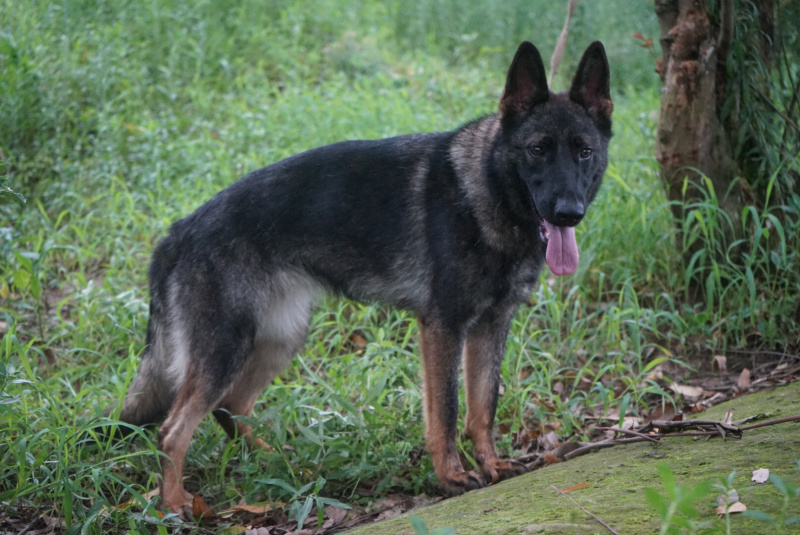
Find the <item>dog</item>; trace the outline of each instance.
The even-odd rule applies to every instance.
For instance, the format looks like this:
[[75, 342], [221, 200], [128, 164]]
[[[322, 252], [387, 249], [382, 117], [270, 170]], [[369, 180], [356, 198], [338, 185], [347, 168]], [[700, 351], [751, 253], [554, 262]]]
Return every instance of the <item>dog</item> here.
[[[492, 430], [506, 339], [515, 309], [530, 297], [545, 262], [557, 276], [574, 272], [579, 258], [574, 231], [599, 189], [607, 164], [612, 112], [608, 61], [601, 42], [592, 43], [583, 54], [569, 92], [555, 94], [548, 89], [542, 58], [534, 45], [523, 41], [511, 62], [497, 113], [474, 120], [454, 131], [406, 135], [380, 140], [346, 141], [310, 150], [257, 170], [227, 187], [186, 218], [176, 221], [154, 251], [149, 271], [150, 305], [145, 347], [138, 372], [121, 407], [120, 420], [137, 426], [161, 422], [158, 447], [168, 459], [163, 463], [162, 506], [186, 516], [192, 513], [182, 484], [184, 458], [197, 425], [211, 411], [230, 437], [243, 437], [251, 447], [267, 447], [237, 415], [250, 416], [259, 395], [303, 346], [314, 301], [322, 292], [330, 292], [359, 302], [381, 302], [417, 313], [422, 355], [426, 442], [443, 494], [454, 495], [527, 472], [523, 463], [497, 457]], [[477, 471], [464, 470], [457, 450], [458, 372], [463, 359], [467, 407], [465, 434], [473, 442]]]

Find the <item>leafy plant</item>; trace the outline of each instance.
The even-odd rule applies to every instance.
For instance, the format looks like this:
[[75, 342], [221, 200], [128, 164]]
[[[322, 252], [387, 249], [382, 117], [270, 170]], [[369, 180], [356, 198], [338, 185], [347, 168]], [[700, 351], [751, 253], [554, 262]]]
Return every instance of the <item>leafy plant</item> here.
[[269, 487], [272, 486], [277, 487], [285, 491], [284, 495], [289, 495], [289, 517], [297, 520], [297, 529], [300, 530], [315, 505], [317, 509], [318, 519], [318, 527], [322, 525], [324, 517], [324, 507], [330, 505], [345, 509], [351, 509], [350, 506], [332, 498], [323, 497], [319, 495], [326, 483], [325, 478], [319, 477], [318, 479], [296, 489], [281, 479], [270, 478], [257, 480], [256, 483]]
[[679, 533], [681, 528], [694, 532], [700, 527], [692, 521], [698, 516], [694, 504], [708, 494], [713, 486], [709, 480], [692, 487], [678, 484], [672, 471], [665, 463], [659, 463], [658, 471], [666, 494], [662, 496], [657, 490], [645, 487], [644, 492], [647, 499], [659, 515], [661, 522], [660, 534], [665, 535]]
[[[768, 480], [779, 493], [782, 500], [780, 513], [777, 519], [764, 512], [754, 510], [750, 510], [743, 512], [747, 516], [762, 521], [770, 525], [773, 533], [779, 535], [786, 532], [787, 528], [790, 532], [796, 525], [800, 526], [800, 515], [794, 514], [800, 509], [800, 503], [790, 509], [790, 505], [795, 504], [795, 498], [800, 497], [800, 485], [795, 485], [775, 474], [771, 473]], [[800, 459], [797, 463], [798, 472], [800, 473]], [[795, 515], [787, 518], [790, 513]]]
[[451, 528], [438, 528], [433, 531], [430, 531], [423, 519], [416, 515], [411, 515], [410, 521], [417, 535], [455, 535], [455, 530]]

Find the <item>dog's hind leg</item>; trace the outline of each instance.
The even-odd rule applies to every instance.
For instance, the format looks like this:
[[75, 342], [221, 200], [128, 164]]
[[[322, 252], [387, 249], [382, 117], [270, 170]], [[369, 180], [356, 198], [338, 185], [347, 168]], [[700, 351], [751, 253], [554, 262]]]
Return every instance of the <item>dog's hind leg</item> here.
[[260, 438], [252, 436], [252, 426], [234, 417], [239, 416], [250, 417], [256, 402], [261, 393], [272, 381], [291, 359], [304, 338], [299, 337], [291, 344], [268, 342], [257, 343], [252, 355], [238, 379], [220, 403], [219, 408], [212, 413], [230, 438], [243, 437], [251, 450], [258, 448], [269, 450], [269, 446]]
[[183, 485], [183, 469], [185, 456], [195, 430], [205, 416], [213, 408], [213, 403], [209, 403], [207, 394], [196, 376], [186, 377], [178, 396], [171, 409], [167, 418], [159, 431], [159, 448], [167, 457], [161, 460], [162, 466], [162, 481], [161, 490], [162, 506], [175, 513], [179, 513], [186, 520], [191, 519], [191, 507]]
[[493, 427], [497, 403], [500, 378], [500, 368], [505, 350], [505, 343], [513, 310], [498, 316], [492, 314], [482, 319], [468, 332], [464, 352], [464, 368], [467, 409], [465, 433], [473, 442], [475, 458], [487, 483], [491, 483], [510, 478], [528, 471], [526, 465], [512, 460], [500, 460], [497, 455], [493, 435]]

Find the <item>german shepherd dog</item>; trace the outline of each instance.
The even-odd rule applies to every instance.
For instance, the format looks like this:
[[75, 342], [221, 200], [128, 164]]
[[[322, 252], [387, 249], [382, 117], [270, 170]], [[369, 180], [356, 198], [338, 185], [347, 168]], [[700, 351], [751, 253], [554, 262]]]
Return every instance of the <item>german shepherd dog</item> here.
[[[324, 290], [362, 302], [382, 302], [417, 313], [424, 373], [426, 442], [443, 493], [454, 495], [527, 472], [524, 464], [498, 457], [492, 436], [502, 360], [513, 312], [529, 298], [545, 262], [557, 276], [574, 272], [579, 260], [574, 230], [598, 190], [606, 168], [612, 109], [607, 58], [601, 42], [592, 43], [583, 55], [569, 92], [554, 94], [548, 88], [541, 56], [533, 44], [523, 41], [512, 60], [497, 114], [482, 117], [451, 132], [406, 135], [382, 140], [340, 142], [305, 152], [253, 172], [231, 185], [187, 217], [176, 222], [155, 249], [149, 270], [150, 312], [145, 348], [138, 372], [123, 403], [119, 419], [135, 426], [161, 422], [158, 446], [165, 455], [161, 493], [164, 508], [187, 515], [190, 509], [183, 485], [184, 458], [197, 425], [211, 411], [230, 437], [242, 436], [252, 447], [266, 446], [239, 417], [250, 416], [259, 395], [303, 345], [314, 300]], [[465, 433], [473, 442], [477, 471], [464, 470], [457, 451], [458, 373], [463, 358], [467, 408]]]

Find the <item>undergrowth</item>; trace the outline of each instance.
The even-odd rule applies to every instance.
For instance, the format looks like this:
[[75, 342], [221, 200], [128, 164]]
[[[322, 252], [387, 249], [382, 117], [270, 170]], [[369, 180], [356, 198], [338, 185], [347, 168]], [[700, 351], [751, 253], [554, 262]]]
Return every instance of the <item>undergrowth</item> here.
[[[455, 19], [430, 15], [447, 11], [428, 1], [408, 9], [400, 2], [218, 2], [0, 2], [0, 243], [0, 506], [21, 515], [55, 515], [74, 534], [172, 528], [173, 518], [157, 519], [152, 508], [129, 507], [157, 485], [158, 458], [152, 432], [141, 430], [119, 443], [98, 436], [103, 408], [118, 406], [137, 367], [147, 319], [146, 266], [153, 246], [169, 226], [244, 173], [303, 150], [333, 141], [448, 129], [495, 109], [511, 54], [521, 38], [533, 39], [548, 58], [563, 18], [561, 3], [505, 2], [502, 9], [454, 8]], [[615, 135], [606, 183], [578, 232], [582, 258], [578, 273], [563, 280], [545, 277], [529, 303], [517, 312], [509, 339], [497, 420], [506, 430], [498, 445], [510, 455], [516, 430], [556, 422], [565, 435], [582, 432], [581, 411], [647, 410], [648, 400], [669, 395], [650, 376], [655, 366], [668, 361], [696, 368], [708, 365], [702, 358], [732, 348], [790, 349], [799, 345], [798, 323], [791, 321], [799, 299], [800, 201], [795, 194], [786, 206], [748, 207], [740, 217], [747, 239], [727, 244], [724, 218], [712, 196], [686, 212], [692, 223], [683, 247], [702, 242], [690, 267], [682, 268], [670, 209], [665, 203], [652, 153], [659, 90], [649, 55], [626, 36], [656, 30], [649, 4], [622, 11], [600, 0], [580, 6], [556, 89], [565, 89], [579, 52], [590, 40], [603, 39], [610, 50], [615, 104]], [[186, 459], [187, 485], [214, 504], [279, 500], [298, 515], [310, 500], [334, 498], [349, 503], [369, 503], [391, 492], [436, 492], [430, 459], [424, 452], [416, 318], [410, 313], [330, 298], [319, 305], [304, 350], [258, 401], [252, 423], [272, 451], [248, 452], [240, 440], [229, 442], [210, 420], [200, 426]], [[707, 273], [702, 301], [695, 300], [692, 269]], [[595, 24], [598, 14], [613, 14], [616, 23]]]

